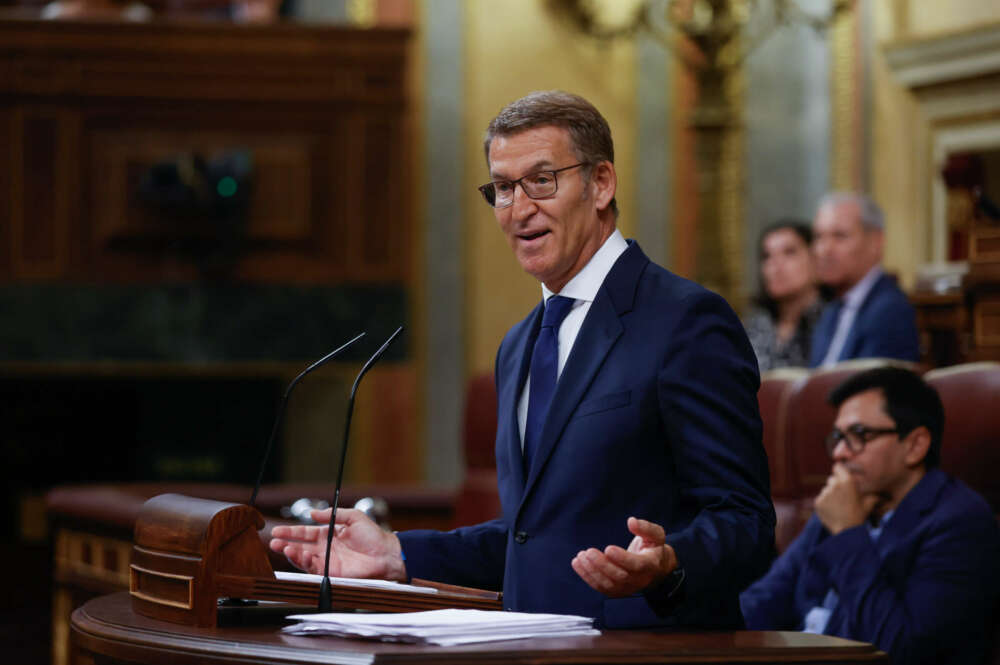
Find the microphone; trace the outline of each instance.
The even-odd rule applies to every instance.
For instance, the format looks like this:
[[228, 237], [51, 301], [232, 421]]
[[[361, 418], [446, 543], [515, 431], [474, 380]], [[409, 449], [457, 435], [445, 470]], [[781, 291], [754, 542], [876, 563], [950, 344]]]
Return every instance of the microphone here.
[[347, 410], [343, 441], [334, 497], [331, 506], [331, 513], [329, 523], [323, 572], [323, 579], [321, 583], [318, 610], [322, 612], [329, 612], [331, 607], [331, 593], [329, 573], [329, 565], [335, 525], [335, 520], [342, 484], [342, 478], [345, 466], [347, 446], [355, 398], [358, 387], [362, 378], [368, 371], [382, 356], [395, 339], [400, 335], [404, 328], [400, 326], [396, 330], [372, 356], [365, 364], [357, 376], [350, 393]]
[[290, 382], [285, 392], [276, 417], [274, 424], [261, 464], [258, 476], [249, 502], [249, 507], [255, 507], [255, 503], [262, 481], [263, 476], [276, 434], [283, 417], [291, 391], [305, 375], [320, 367], [336, 357], [342, 352], [367, 334], [363, 332], [309, 366]]

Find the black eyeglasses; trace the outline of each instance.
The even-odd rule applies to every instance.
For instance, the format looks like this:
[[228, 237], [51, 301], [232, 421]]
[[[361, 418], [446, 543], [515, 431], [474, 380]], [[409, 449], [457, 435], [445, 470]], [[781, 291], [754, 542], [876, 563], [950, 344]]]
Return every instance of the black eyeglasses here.
[[583, 162], [553, 170], [540, 171], [528, 174], [516, 180], [503, 180], [493, 181], [478, 188], [489, 205], [495, 208], [503, 208], [511, 206], [514, 201], [514, 194], [516, 186], [520, 184], [524, 192], [529, 198], [536, 199], [548, 198], [555, 195], [558, 188], [557, 173], [589, 164], [587, 162]]
[[860, 453], [864, 448], [865, 444], [875, 439], [888, 434], [898, 434], [898, 428], [874, 428], [859, 424], [850, 425], [845, 431], [835, 428], [826, 438], [826, 447], [828, 454], [832, 459], [834, 450], [841, 441], [845, 441], [848, 448], [854, 454]]

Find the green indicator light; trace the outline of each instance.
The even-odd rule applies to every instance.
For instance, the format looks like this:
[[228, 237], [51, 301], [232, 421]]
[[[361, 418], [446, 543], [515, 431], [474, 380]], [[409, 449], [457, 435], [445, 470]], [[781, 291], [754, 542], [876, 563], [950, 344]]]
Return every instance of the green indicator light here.
[[234, 178], [226, 176], [218, 181], [217, 186], [217, 191], [220, 196], [227, 198], [233, 196], [237, 190], [237, 184]]

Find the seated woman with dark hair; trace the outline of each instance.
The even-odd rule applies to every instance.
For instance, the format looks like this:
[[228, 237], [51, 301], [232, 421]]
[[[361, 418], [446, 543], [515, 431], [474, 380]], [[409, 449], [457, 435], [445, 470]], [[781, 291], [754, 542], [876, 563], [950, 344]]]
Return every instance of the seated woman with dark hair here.
[[808, 224], [795, 220], [781, 220], [765, 228], [760, 237], [760, 293], [752, 310], [744, 322], [750, 341], [757, 357], [760, 371], [789, 366], [808, 366], [812, 332], [822, 308], [822, 300], [815, 276], [811, 249], [812, 233]]

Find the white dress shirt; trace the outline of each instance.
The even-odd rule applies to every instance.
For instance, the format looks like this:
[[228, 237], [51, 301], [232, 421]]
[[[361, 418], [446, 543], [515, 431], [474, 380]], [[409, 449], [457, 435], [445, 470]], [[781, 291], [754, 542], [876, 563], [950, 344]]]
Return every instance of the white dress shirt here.
[[[592, 303], [609, 272], [622, 253], [628, 248], [628, 244], [619, 230], [616, 229], [588, 262], [563, 288], [559, 293], [555, 294], [542, 284], [543, 299], [547, 302], [551, 296], [558, 295], [575, 299], [572, 307], [560, 326], [557, 337], [558, 345], [557, 384], [576, 338]], [[517, 415], [522, 450], [528, 409], [530, 380], [526, 379], [518, 402]]]

